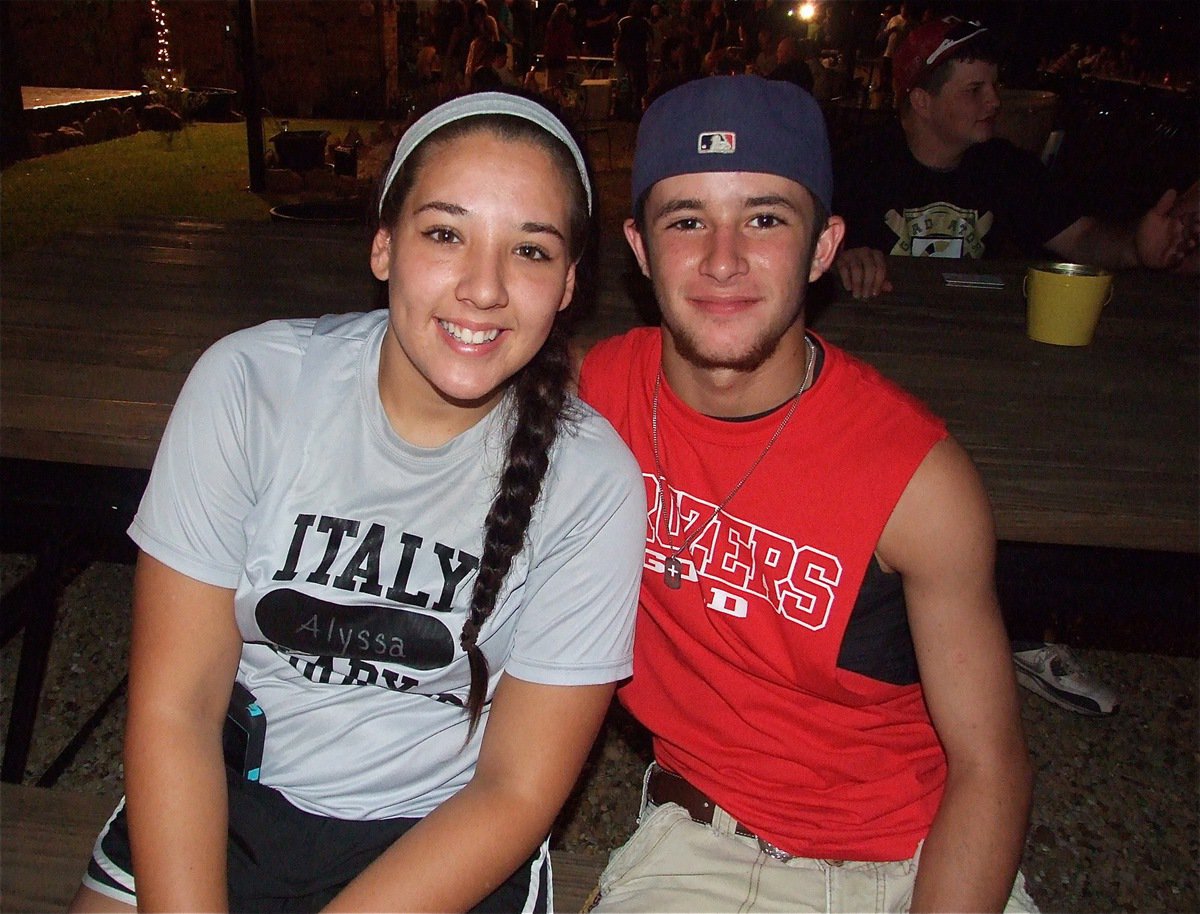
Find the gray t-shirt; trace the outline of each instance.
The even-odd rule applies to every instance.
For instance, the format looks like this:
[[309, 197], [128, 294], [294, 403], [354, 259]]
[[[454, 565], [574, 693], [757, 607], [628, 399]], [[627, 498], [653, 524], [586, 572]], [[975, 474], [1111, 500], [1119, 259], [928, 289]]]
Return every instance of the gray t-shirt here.
[[[397, 437], [387, 420], [378, 394], [378, 364], [387, 311], [310, 320], [276, 321], [233, 334], [214, 345], [199, 359], [176, 403], [130, 536], [144, 551], [188, 577], [235, 590], [235, 610], [244, 645], [237, 678], [255, 695], [268, 720], [261, 779], [306, 811], [349, 819], [424, 816], [467, 783], [472, 776], [484, 727], [466, 744], [469, 667], [459, 641], [482, 548], [483, 522], [495, 492], [510, 420], [507, 399], [476, 425], [439, 448], [417, 448]], [[601, 684], [628, 677], [646, 517], [643, 486], [637, 465], [608, 423], [583, 403], [572, 401], [576, 421], [560, 434], [527, 537], [478, 641], [490, 665], [489, 698], [503, 672], [527, 681], [557, 685]]]

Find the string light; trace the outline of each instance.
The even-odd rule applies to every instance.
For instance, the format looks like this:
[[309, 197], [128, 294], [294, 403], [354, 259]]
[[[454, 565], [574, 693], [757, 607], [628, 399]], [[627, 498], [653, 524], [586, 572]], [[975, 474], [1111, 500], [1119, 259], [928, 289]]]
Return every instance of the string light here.
[[165, 84], [174, 88], [178, 82], [178, 76], [172, 67], [170, 41], [170, 34], [165, 15], [159, 4], [158, 0], [150, 0], [150, 7], [155, 22], [157, 46], [156, 55], [156, 65], [163, 72]]

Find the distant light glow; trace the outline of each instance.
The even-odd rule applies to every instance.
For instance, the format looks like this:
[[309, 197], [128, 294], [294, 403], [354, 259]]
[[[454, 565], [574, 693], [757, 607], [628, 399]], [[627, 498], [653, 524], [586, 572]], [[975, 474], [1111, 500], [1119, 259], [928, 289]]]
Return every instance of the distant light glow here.
[[804, 2], [799, 7], [799, 15], [802, 20], [807, 22], [810, 21], [814, 18], [816, 11], [816, 5], [812, 2]]

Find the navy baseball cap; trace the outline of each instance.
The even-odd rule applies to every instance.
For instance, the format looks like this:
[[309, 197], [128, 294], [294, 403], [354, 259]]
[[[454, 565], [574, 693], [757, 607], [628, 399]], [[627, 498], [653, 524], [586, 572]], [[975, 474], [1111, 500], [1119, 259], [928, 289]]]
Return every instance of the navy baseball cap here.
[[782, 176], [803, 185], [830, 212], [833, 181], [830, 149], [824, 117], [812, 96], [791, 82], [748, 75], [708, 77], [690, 81], [663, 94], [646, 109], [639, 126], [632, 170], [632, 198], [635, 208], [655, 182], [677, 175], [710, 172], [758, 172]]

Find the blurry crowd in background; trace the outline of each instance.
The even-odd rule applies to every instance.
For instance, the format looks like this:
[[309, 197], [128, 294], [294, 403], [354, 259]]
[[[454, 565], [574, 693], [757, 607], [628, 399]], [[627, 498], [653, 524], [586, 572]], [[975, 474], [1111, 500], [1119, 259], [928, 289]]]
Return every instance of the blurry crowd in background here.
[[[1056, 163], [1116, 214], [1140, 212], [1146, 205], [1139, 178], [1149, 170], [1178, 180], [1184, 187], [1195, 181], [1196, 99], [1200, 62], [1195, 53], [1200, 18], [1191, 2], [1015, 2], [970, 0], [888, 3], [850, 0], [713, 2], [626, 0], [534, 3], [526, 0], [443, 0], [430, 4], [408, 4], [411, 18], [401, 24], [407, 72], [405, 105], [416, 111], [464, 89], [519, 85], [553, 97], [568, 115], [638, 120], [644, 108], [665, 90], [697, 76], [746, 72], [797, 82], [815, 96], [826, 112], [835, 148], [893, 113], [890, 56], [908, 31], [925, 21], [950, 14], [984, 21], [1002, 50], [1001, 81], [1007, 88], [1056, 93], [1054, 125], [1067, 137]], [[612, 82], [605, 111], [585, 110], [585, 82]]]
[[1046, 74], [1065, 77], [1087, 77], [1123, 80], [1156, 87], [1176, 89], [1180, 91], [1194, 90], [1196, 83], [1195, 61], [1190, 69], [1181, 61], [1158, 55], [1131, 28], [1125, 28], [1112, 40], [1105, 42], [1090, 42], [1070, 41], [1060, 54], [1042, 58], [1039, 69]]
[[1198, 65], [1195, 53], [1196, 17], [1190, 3], [1131, 3], [909, 2], [893, 4], [839, 0], [801, 3], [772, 0], [650, 2], [646, 0], [585, 0], [581, 2], [524, 2], [520, 0], [442, 0], [433, 4], [416, 4], [405, 32], [411, 84], [419, 103], [476, 84], [524, 85], [567, 94], [581, 78], [600, 73], [617, 81], [613, 114], [635, 118], [649, 101], [680, 81], [703, 75], [750, 72], [798, 81], [823, 102], [887, 107], [890, 93], [888, 65], [892, 52], [909, 28], [947, 13], [984, 19], [1006, 49], [1005, 80], [1012, 85], [1033, 85], [1040, 77], [1095, 76], [1195, 91]]
[[798, 81], [825, 102], [854, 89], [861, 93], [872, 87], [856, 81], [855, 57], [873, 58], [878, 4], [747, 2], [662, 2], [607, 0], [527, 4], [501, 0], [446, 0], [420, 10], [417, 26], [418, 46], [414, 53], [414, 83], [423, 101], [473, 85], [522, 85], [555, 94], [569, 103], [580, 80], [598, 74], [616, 81], [612, 115], [636, 119], [646, 104], [671, 87], [696, 76], [750, 72]]

